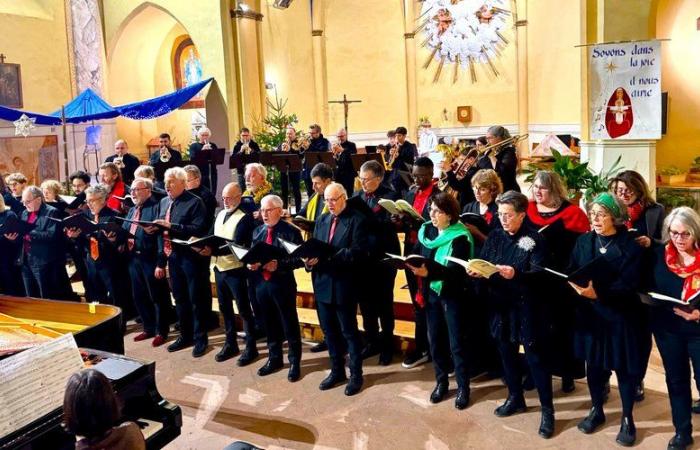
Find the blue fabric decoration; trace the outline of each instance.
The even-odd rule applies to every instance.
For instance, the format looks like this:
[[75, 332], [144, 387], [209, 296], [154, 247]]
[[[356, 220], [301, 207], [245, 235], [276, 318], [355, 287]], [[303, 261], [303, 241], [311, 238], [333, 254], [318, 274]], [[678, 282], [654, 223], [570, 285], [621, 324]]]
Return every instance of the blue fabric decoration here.
[[[92, 89], [88, 88], [75, 98], [65, 105], [65, 114], [67, 123], [78, 123], [90, 120], [95, 120], [113, 118], [119, 116], [119, 112], [110, 105], [95, 93]], [[60, 119], [61, 115], [61, 109], [49, 114]]]
[[61, 125], [61, 120], [54, 117], [26, 111], [18, 110], [2, 106], [0, 106], [0, 119], [11, 122], [18, 120], [22, 114], [26, 114], [30, 118], [32, 117], [36, 119], [35, 125]]
[[164, 115], [178, 108], [192, 98], [209, 83], [213, 80], [213, 77], [195, 84], [184, 88], [169, 94], [147, 100], [140, 102], [114, 107], [122, 116], [137, 120], [140, 119], [150, 119]]

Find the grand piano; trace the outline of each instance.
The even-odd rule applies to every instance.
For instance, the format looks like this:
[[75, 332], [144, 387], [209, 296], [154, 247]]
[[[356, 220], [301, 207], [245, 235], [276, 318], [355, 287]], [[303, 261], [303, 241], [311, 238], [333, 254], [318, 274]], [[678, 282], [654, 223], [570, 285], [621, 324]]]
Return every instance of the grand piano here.
[[[14, 353], [57, 337], [68, 332], [73, 333], [82, 355], [85, 366], [101, 371], [109, 379], [122, 406], [124, 420], [132, 420], [141, 427], [148, 449], [160, 449], [179, 436], [182, 425], [182, 415], [180, 407], [162, 398], [155, 384], [155, 363], [123, 356], [123, 338], [120, 322], [121, 311], [117, 307], [99, 304], [94, 305], [29, 298], [0, 296], [0, 360]], [[47, 449], [57, 450], [74, 449], [76, 437], [64, 431], [61, 425], [63, 417], [62, 406], [17, 430], [0, 438], [0, 449], [42, 450]]]

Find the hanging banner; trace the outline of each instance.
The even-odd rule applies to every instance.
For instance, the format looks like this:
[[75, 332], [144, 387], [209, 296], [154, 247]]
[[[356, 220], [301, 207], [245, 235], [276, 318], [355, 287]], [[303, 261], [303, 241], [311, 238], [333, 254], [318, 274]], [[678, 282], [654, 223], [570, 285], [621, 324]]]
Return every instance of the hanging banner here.
[[589, 47], [589, 74], [590, 112], [592, 120], [591, 139], [661, 139], [661, 62], [660, 41], [641, 41], [632, 43], [610, 44], [602, 44]]

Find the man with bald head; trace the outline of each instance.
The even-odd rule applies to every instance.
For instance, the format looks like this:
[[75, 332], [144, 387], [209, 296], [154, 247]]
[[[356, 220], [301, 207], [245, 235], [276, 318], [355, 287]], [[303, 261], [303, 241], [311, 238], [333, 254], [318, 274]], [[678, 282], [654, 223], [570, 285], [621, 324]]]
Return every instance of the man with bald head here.
[[[216, 362], [223, 362], [241, 353], [237, 343], [236, 323], [233, 305], [234, 298], [242, 321], [246, 346], [243, 353], [237, 362], [237, 366], [246, 366], [255, 360], [258, 356], [256, 345], [255, 321], [248, 290], [248, 280], [249, 274], [247, 268], [227, 250], [208, 248], [214, 255], [213, 262], [219, 306], [219, 310], [224, 319], [225, 341], [222, 348], [215, 357]], [[224, 207], [218, 214], [209, 233], [231, 241], [236, 244], [247, 248], [251, 246], [253, 231], [257, 225], [252, 215], [243, 211], [239, 208], [243, 191], [237, 183], [231, 182], [224, 187], [221, 193]], [[256, 311], [256, 317], [260, 311]]]
[[105, 159], [104, 163], [113, 162], [120, 168], [122, 177], [124, 183], [129, 184], [135, 179], [135, 170], [139, 167], [140, 163], [139, 159], [129, 152], [128, 145], [124, 139], [119, 139], [114, 144], [114, 154]]
[[360, 283], [359, 272], [361, 265], [367, 261], [369, 254], [367, 237], [368, 233], [363, 215], [348, 205], [348, 194], [340, 183], [331, 183], [324, 192], [324, 197], [330, 213], [322, 216], [316, 224], [313, 237], [330, 244], [336, 249], [333, 255], [324, 259], [305, 259], [307, 270], [311, 270], [316, 304], [318, 310], [319, 320], [325, 336], [331, 362], [331, 373], [319, 385], [320, 390], [329, 390], [347, 379], [345, 371], [345, 354], [347, 349], [350, 357], [350, 378], [344, 393], [349, 396], [357, 394], [361, 389], [363, 383], [362, 366], [362, 346], [358, 330], [356, 315]]

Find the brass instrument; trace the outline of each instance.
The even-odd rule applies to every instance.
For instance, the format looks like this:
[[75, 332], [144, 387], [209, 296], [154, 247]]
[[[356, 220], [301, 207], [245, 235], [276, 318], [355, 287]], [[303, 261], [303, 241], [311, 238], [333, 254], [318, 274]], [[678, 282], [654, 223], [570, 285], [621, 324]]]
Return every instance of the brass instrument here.
[[[459, 155], [459, 148], [455, 148], [449, 145], [445, 144], [439, 144], [436, 148], [437, 151], [443, 154], [444, 160], [445, 161], [450, 164], [454, 164], [453, 163]], [[447, 175], [444, 170], [438, 182], [438, 188], [442, 191], [453, 193], [453, 190], [448, 186]]]
[[114, 158], [112, 162], [121, 170], [123, 170], [125, 167], [123, 160], [123, 157], [119, 156], [118, 156]]
[[377, 148], [377, 152], [380, 156], [381, 158], [381, 162], [385, 170], [386, 171], [390, 170], [387, 162], [385, 157], [386, 147], [383, 145], [378, 145]]
[[343, 147], [341, 146], [339, 142], [334, 142], [331, 146], [331, 151], [335, 159], [338, 159], [340, 155], [343, 151]]
[[241, 147], [241, 151], [244, 155], [248, 155], [251, 153], [251, 149], [249, 144], [248, 142], [244, 142]]
[[529, 137], [528, 133], [520, 135], [514, 135], [504, 140], [494, 144], [484, 147], [480, 152], [482, 157], [486, 155], [493, 150], [493, 155], [497, 156], [503, 148], [511, 145], [516, 146], [521, 142], [525, 140]]
[[162, 147], [159, 149], [160, 155], [160, 161], [163, 163], [168, 163], [171, 158], [171, 154], [168, 149], [167, 147]]
[[395, 143], [391, 148], [389, 152], [389, 160], [387, 164], [386, 162], [386, 169], [387, 171], [392, 170], [395, 162], [398, 157], [399, 152], [398, 147], [398, 143]]
[[281, 146], [281, 150], [284, 152], [289, 152], [292, 147], [293, 143], [291, 146], [289, 141], [284, 141]]

